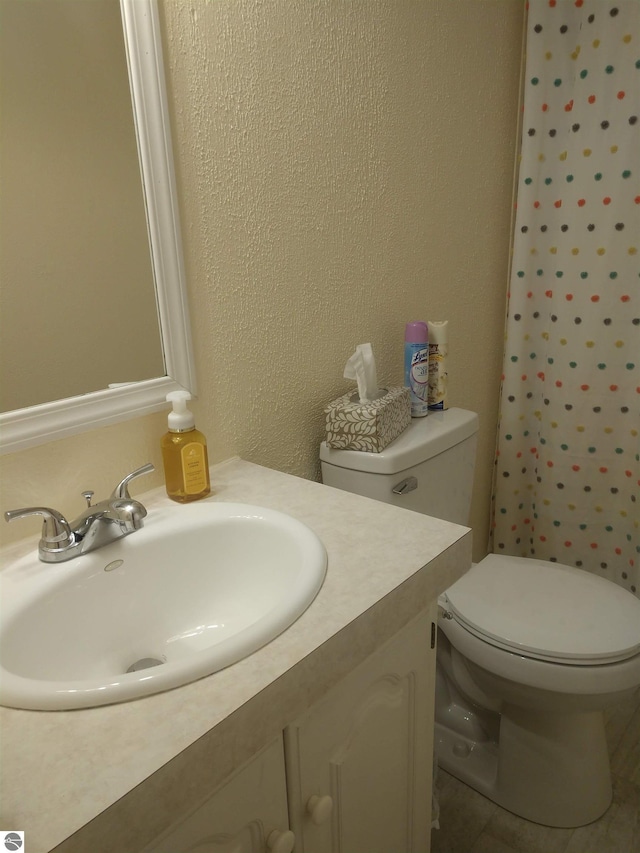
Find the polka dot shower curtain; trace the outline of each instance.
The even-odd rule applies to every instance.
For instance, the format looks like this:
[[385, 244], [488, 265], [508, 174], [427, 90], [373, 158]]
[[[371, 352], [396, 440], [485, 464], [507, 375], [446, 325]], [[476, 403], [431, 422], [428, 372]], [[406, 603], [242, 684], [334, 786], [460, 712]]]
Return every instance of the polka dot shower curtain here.
[[518, 179], [517, 208], [507, 322], [493, 513], [493, 551], [560, 562], [602, 575], [640, 595], [639, 464], [640, 386], [640, 3], [635, 0], [531, 0], [528, 15], [521, 158]]

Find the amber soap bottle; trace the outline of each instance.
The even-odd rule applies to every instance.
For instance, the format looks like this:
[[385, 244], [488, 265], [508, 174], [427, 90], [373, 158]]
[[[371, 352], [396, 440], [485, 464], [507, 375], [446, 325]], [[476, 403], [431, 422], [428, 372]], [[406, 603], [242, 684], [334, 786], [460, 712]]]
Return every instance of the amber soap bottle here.
[[188, 391], [175, 391], [168, 393], [166, 399], [173, 405], [173, 410], [168, 417], [168, 431], [163, 437], [161, 443], [167, 495], [173, 500], [184, 503], [200, 499], [210, 494], [210, 482], [206, 439], [203, 433], [196, 429], [194, 416], [185, 403], [192, 398]]

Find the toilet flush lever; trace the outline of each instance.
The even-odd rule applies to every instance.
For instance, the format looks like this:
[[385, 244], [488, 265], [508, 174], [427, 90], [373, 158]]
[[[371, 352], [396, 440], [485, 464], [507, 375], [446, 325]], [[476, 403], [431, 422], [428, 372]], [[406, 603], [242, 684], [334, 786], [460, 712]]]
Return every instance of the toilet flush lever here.
[[411, 476], [398, 483], [392, 490], [393, 494], [396, 494], [401, 496], [410, 492], [418, 488], [418, 482], [417, 477]]

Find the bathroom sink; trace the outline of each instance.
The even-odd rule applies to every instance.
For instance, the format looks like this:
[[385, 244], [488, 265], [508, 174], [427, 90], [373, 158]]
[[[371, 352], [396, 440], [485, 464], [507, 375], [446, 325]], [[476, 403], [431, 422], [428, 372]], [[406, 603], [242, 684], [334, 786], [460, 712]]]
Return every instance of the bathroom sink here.
[[0, 572], [0, 704], [17, 708], [51, 710], [82, 708], [125, 701], [184, 685], [236, 662], [260, 648], [288, 628], [309, 606], [323, 584], [327, 562], [325, 548], [314, 532], [292, 517], [266, 508], [235, 503], [209, 502], [151, 510], [142, 530], [69, 562], [53, 565], [40, 562], [35, 554], [22, 558]]

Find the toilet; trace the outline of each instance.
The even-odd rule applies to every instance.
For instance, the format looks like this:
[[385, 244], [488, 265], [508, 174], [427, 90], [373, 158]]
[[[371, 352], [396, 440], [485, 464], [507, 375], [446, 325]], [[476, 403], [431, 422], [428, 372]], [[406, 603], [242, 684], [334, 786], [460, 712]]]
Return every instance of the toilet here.
[[[600, 818], [612, 801], [612, 790], [603, 712], [633, 694], [640, 685], [640, 601], [616, 584], [583, 570], [541, 560], [490, 554], [472, 568], [439, 598], [435, 746], [439, 766], [501, 806], [536, 823], [558, 827], [579, 827]], [[468, 524], [478, 427], [477, 414], [456, 408], [412, 420], [410, 426], [380, 453], [334, 449], [322, 444], [320, 453], [324, 484], [461, 524]]]

